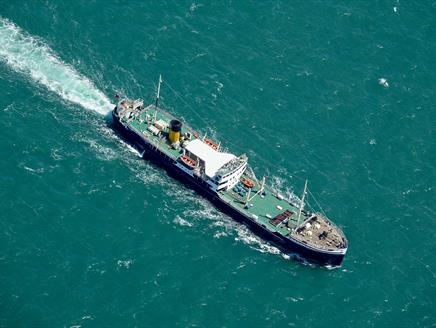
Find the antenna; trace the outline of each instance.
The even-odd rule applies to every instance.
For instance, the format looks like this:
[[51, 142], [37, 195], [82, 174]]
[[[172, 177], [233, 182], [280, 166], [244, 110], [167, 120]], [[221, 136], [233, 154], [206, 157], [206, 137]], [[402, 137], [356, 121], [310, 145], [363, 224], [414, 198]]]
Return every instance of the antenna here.
[[303, 209], [304, 205], [304, 202], [305, 196], [307, 192], [307, 178], [305, 181], [304, 190], [301, 198], [299, 210], [298, 215], [298, 222], [297, 220], [298, 224], [300, 221], [301, 213]]

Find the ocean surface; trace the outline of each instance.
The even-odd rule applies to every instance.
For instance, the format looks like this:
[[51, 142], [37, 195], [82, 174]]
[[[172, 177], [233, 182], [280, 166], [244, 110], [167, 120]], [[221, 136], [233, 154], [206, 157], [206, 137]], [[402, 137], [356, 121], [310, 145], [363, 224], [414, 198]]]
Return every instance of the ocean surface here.
[[[74, 1], [0, 0], [0, 327], [435, 327], [436, 319], [436, 2], [392, 0], [368, 1]], [[153, 102], [159, 73], [163, 75], [162, 104], [169, 111], [220, 142], [233, 153], [247, 153], [258, 176], [266, 176], [268, 182], [284, 192], [300, 194], [306, 178], [318, 204], [345, 232], [351, 246], [341, 268], [321, 268], [301, 263], [272, 247], [153, 165], [145, 161], [111, 130], [109, 115], [116, 93]]]

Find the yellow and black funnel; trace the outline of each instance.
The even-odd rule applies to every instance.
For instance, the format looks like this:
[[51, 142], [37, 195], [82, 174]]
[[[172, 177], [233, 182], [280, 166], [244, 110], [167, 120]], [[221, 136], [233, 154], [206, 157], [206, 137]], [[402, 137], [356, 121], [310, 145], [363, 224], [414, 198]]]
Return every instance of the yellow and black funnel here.
[[182, 124], [179, 120], [175, 119], [174, 119], [170, 121], [169, 134], [169, 139], [171, 143], [175, 143], [179, 141], [181, 132]]

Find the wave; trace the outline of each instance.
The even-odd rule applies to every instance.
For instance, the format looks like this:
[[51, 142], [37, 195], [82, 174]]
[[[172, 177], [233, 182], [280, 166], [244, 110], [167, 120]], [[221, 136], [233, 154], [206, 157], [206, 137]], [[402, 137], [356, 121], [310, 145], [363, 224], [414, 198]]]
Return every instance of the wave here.
[[[82, 76], [70, 66], [62, 61], [51, 49], [40, 40], [27, 34], [14, 24], [6, 19], [0, 17], [0, 59], [7, 63], [11, 68], [30, 77], [34, 81], [43, 85], [66, 100], [76, 103], [87, 109], [93, 110], [102, 114], [107, 114], [113, 107], [108, 98], [91, 83], [86, 77]], [[211, 220], [215, 238], [236, 234], [235, 240], [243, 242], [259, 252], [280, 255], [286, 259], [290, 258], [278, 249], [263, 240], [254, 234], [246, 227], [231, 220], [211, 206], [207, 201], [197, 197], [195, 193], [186, 191], [183, 187], [175, 188], [165, 188], [164, 191], [171, 189], [171, 196], [178, 195], [175, 199], [182, 199], [198, 208], [184, 210], [183, 216], [198, 219], [207, 218]], [[141, 170], [135, 170], [136, 176], [146, 184], [157, 183], [163, 186], [171, 182], [165, 179], [159, 171], [150, 166], [145, 167], [141, 166]], [[100, 144], [96, 140], [75, 136], [81, 141], [86, 143], [97, 152], [100, 160], [112, 160], [119, 157], [115, 151]], [[114, 132], [106, 127], [101, 127], [100, 132], [104, 135], [121, 143], [124, 149], [142, 157], [138, 150], [127, 144], [116, 136]], [[181, 226], [192, 227], [193, 223], [178, 215], [172, 222]], [[128, 268], [130, 261], [118, 261], [118, 266]], [[210, 129], [209, 134], [214, 138], [218, 139], [215, 132]], [[129, 167], [137, 168], [138, 163], [134, 160]], [[275, 181], [278, 187], [282, 186], [282, 181]], [[129, 162], [130, 157], [121, 156]], [[222, 88], [221, 84], [217, 85]]]
[[87, 109], [92, 110], [101, 114], [107, 114], [114, 106], [106, 96], [99, 90], [94, 85], [90, 80], [80, 74], [72, 67], [64, 62], [46, 45], [39, 39], [28, 34], [13, 23], [4, 18], [0, 17], [0, 61], [4, 62], [14, 70], [27, 76], [35, 82], [43, 85], [48, 89], [68, 101], [78, 104]]

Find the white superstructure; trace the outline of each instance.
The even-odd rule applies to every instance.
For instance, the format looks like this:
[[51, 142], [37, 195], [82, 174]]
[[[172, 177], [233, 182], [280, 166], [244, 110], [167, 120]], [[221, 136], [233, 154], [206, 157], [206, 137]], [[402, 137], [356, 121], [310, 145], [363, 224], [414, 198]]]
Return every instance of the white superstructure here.
[[200, 166], [203, 166], [206, 176], [210, 178], [213, 178], [218, 170], [233, 159], [236, 158], [234, 154], [220, 152], [214, 149], [199, 139], [194, 139], [188, 143], [185, 149], [189, 157], [200, 161]]
[[[216, 191], [229, 189], [236, 185], [246, 168], [247, 164], [247, 159], [245, 155], [238, 157], [232, 154], [218, 151], [207, 144], [200, 139], [194, 139], [187, 144], [184, 148], [184, 154], [196, 162], [196, 171], [204, 177], [211, 189]], [[189, 171], [185, 166], [183, 171]]]

